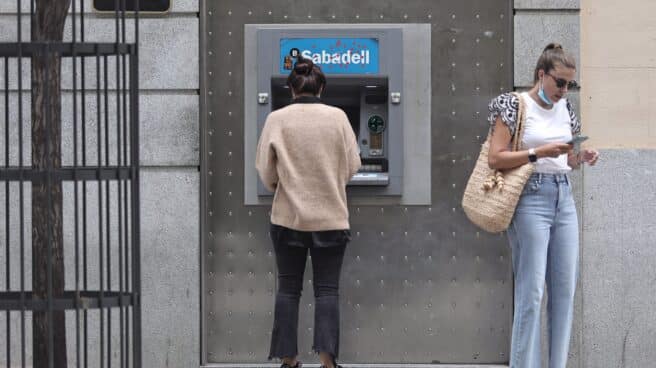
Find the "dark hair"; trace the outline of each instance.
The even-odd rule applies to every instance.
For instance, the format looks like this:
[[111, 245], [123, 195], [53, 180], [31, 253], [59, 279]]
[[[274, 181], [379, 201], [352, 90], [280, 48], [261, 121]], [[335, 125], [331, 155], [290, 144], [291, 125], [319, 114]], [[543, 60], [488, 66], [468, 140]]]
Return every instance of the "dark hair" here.
[[326, 78], [319, 66], [314, 64], [311, 59], [302, 57], [299, 53], [293, 69], [287, 79], [287, 84], [294, 92], [297, 95], [305, 93], [314, 95], [318, 95], [326, 85]]
[[541, 68], [546, 73], [547, 73], [555, 68], [557, 64], [570, 68], [576, 69], [576, 63], [574, 57], [569, 53], [564, 51], [562, 46], [557, 43], [549, 43], [544, 49], [538, 60], [534, 73], [534, 83], [537, 83], [539, 79], [538, 73]]

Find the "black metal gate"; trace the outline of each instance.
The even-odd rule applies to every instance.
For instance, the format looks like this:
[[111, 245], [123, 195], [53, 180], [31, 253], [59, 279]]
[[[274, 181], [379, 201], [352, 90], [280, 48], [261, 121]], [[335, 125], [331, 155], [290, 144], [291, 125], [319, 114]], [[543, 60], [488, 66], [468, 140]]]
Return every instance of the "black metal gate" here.
[[[39, 40], [36, 26], [42, 20], [38, 17], [51, 17], [49, 6], [59, 1], [17, 1], [16, 42], [0, 44], [2, 111], [0, 162], [0, 263], [3, 269], [3, 287], [0, 292], [0, 342], [0, 365], [10, 367], [108, 366], [141, 367], [140, 283], [138, 107], [138, 12], [134, 13], [134, 34], [128, 36], [134, 42], [126, 42], [126, 0], [114, 0], [117, 9], [112, 20], [115, 24], [115, 43], [85, 43], [85, 0], [74, 0], [64, 5], [64, 16], [71, 30], [70, 42]], [[24, 3], [31, 5], [29, 14], [22, 12]], [[60, 63], [60, 68], [51, 68], [51, 62]], [[30, 26], [26, 31], [24, 24], [28, 19]]]

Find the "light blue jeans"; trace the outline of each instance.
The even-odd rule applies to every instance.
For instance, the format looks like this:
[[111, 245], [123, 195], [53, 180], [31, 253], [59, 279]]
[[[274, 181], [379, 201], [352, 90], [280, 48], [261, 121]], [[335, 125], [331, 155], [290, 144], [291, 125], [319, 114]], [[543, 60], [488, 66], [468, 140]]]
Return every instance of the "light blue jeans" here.
[[539, 368], [541, 363], [540, 322], [540, 309], [546, 281], [548, 295], [549, 343], [549, 368], [566, 368], [573, 315], [573, 307], [578, 271], [579, 239], [577, 214], [568, 177], [563, 174], [545, 174], [535, 173], [528, 181], [521, 196], [512, 222], [507, 232], [512, 250], [512, 258], [514, 277], [514, 314], [510, 358], [510, 368]]

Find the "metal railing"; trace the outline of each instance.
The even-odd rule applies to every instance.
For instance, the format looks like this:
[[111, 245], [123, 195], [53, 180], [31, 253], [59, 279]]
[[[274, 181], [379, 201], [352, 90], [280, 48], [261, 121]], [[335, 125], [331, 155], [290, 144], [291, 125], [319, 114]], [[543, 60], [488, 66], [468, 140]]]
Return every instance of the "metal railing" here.
[[[0, 366], [15, 367], [108, 366], [141, 367], [139, 172], [138, 81], [138, 11], [126, 15], [126, 0], [115, 0], [116, 10], [113, 18], [99, 18], [105, 22], [113, 19], [116, 33], [114, 43], [85, 42], [85, 0], [72, 0], [66, 16], [71, 26], [70, 42], [54, 41], [34, 41], [39, 7], [30, 1], [30, 14], [22, 12], [22, 2], [17, 0], [16, 42], [0, 43], [0, 63], [4, 77], [0, 91], [3, 110], [0, 143], [0, 207], [0, 254], [0, 267], [4, 268], [4, 286], [0, 291], [0, 315], [4, 313], [4, 341], [0, 340]], [[134, 28], [131, 43], [126, 39], [126, 19], [129, 15], [134, 17]], [[58, 62], [72, 68], [45, 68], [38, 73], [39, 62]], [[24, 41], [23, 21], [29, 17], [31, 41]], [[25, 78], [31, 86], [25, 86], [23, 73], [29, 70], [31, 74]], [[59, 82], [57, 93], [47, 87]], [[62, 82], [66, 82], [71, 88], [61, 88]]]

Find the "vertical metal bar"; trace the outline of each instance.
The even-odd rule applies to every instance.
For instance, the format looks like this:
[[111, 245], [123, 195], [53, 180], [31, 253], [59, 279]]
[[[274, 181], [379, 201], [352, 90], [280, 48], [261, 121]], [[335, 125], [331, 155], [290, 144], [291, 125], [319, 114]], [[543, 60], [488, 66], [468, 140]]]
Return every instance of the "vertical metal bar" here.
[[[120, 367], [124, 366], [124, 327], [123, 293], [124, 292], [123, 283], [123, 239], [122, 216], [123, 212], [122, 199], [123, 195], [122, 188], [122, 178], [117, 181], [118, 205], [117, 217], [118, 223], [118, 263], [119, 271], [118, 269], [119, 285], [119, 333]], [[118, 166], [120, 169], [121, 163], [120, 148], [119, 147]], [[120, 142], [120, 129], [117, 137], [117, 141]], [[117, 126], [120, 126], [120, 119], [117, 119]], [[121, 82], [117, 79], [117, 85]]]
[[[82, 200], [82, 211], [83, 253], [82, 258], [83, 266], [83, 289], [88, 291], [88, 274], [87, 251], [88, 247], [87, 238], [87, 181], [83, 181], [82, 186], [83, 197]], [[86, 78], [85, 57], [81, 57], [81, 104], [82, 108], [81, 115], [82, 124], [81, 128], [82, 158], [82, 166], [87, 166], [86, 155], [86, 101]], [[83, 313], [83, 319], [84, 341], [83, 345], [84, 359], [84, 367], [88, 367], [88, 313], [86, 308]], [[81, 43], [85, 43], [84, 22], [84, 6], [85, 0], [80, 0], [80, 39]]]
[[79, 302], [80, 298], [79, 247], [79, 210], [78, 205], [79, 201], [78, 184], [78, 137], [77, 114], [77, 51], [76, 44], [77, 40], [76, 33], [76, 1], [73, 0], [71, 5], [72, 7], [72, 28], [73, 26], [72, 38], [73, 83], [73, 151], [74, 149], [73, 160], [74, 205], [75, 259], [75, 311], [76, 341], [76, 367], [80, 368], [80, 313]]
[[134, 342], [135, 354], [134, 352], [135, 367], [142, 367], [141, 346], [141, 288], [140, 257], [140, 221], [139, 192], [140, 188], [139, 173], [139, 116], [138, 107], [139, 85], [138, 62], [139, 55], [138, 51], [139, 37], [139, 22], [140, 0], [135, 0], [135, 23], [134, 48], [135, 52], [134, 73], [135, 78], [134, 93], [134, 117], [130, 136], [133, 147], [133, 151], [131, 155], [132, 165], [134, 172], [132, 179], [132, 196], [131, 196], [133, 211], [132, 216], [132, 228], [134, 256], [133, 257], [133, 276], [134, 292], [137, 296], [133, 314]]
[[98, 46], [96, 44], [96, 88], [97, 110], [97, 154], [98, 168], [97, 172], [98, 194], [98, 221], [99, 233], [98, 237], [99, 245], [99, 288], [100, 292], [99, 297], [100, 327], [100, 367], [104, 368], [104, 293], [103, 244], [102, 189], [102, 182], [100, 178], [100, 168], [102, 164], [101, 157], [102, 148], [101, 129], [101, 92], [100, 88], [101, 84], [100, 67], [100, 55]]
[[[52, 159], [50, 156], [51, 147], [50, 140], [51, 119], [49, 105], [50, 107], [49, 78], [49, 68], [45, 67], [44, 99], [46, 102], [44, 105], [45, 115], [46, 162], [46, 180], [47, 214], [47, 230], [48, 234], [47, 239], [47, 308], [48, 334], [48, 367], [54, 368], [54, 329], [53, 306], [53, 268], [52, 270], [53, 242], [52, 234], [53, 228], [53, 222], [51, 218], [53, 206], [51, 191], [52, 183]], [[43, 51], [46, 59], [50, 57], [50, 45], [46, 44]]]
[[34, 29], [35, 29], [34, 24], [34, 0], [29, 0], [30, 2], [30, 28], [31, 34]]
[[[119, 293], [119, 351], [120, 367], [123, 368], [125, 356], [124, 347], [124, 327], [123, 290], [123, 254], [122, 250], [123, 244], [122, 213], [122, 184], [123, 180], [119, 179], [117, 182], [118, 202], [118, 211], [117, 215], [118, 225], [118, 239]], [[122, 165], [121, 149], [124, 143], [121, 139], [121, 106], [125, 104], [125, 100], [121, 101], [121, 90], [120, 86], [121, 80], [121, 57], [118, 51], [119, 41], [119, 0], [115, 0], [116, 18], [116, 87], [117, 111], [116, 127], [117, 129], [117, 166], [119, 169]], [[124, 10], [121, 10], [121, 14], [124, 16]]]
[[[118, 163], [124, 167], [127, 167], [127, 148], [128, 144], [127, 137], [127, 92], [126, 83], [127, 79], [126, 70], [126, 54], [121, 55], [122, 69], [122, 94], [123, 98], [122, 111], [122, 123], [123, 127], [122, 146], [123, 155], [122, 156], [123, 161]], [[129, 206], [128, 199], [128, 189], [127, 182], [125, 179], [120, 182], [123, 188], [124, 213], [123, 217], [124, 225], [124, 242], [125, 268], [124, 266], [125, 274], [125, 291], [129, 290], [129, 272], [130, 268], [128, 263], [129, 257], [128, 224], [128, 210]], [[130, 339], [129, 334], [129, 310], [126, 306], [125, 311], [125, 330], [126, 337], [124, 342], [125, 346], [125, 366], [130, 367], [129, 355], [130, 357], [129, 344]], [[126, 9], [126, 4], [125, 0], [121, 0], [121, 42], [126, 45], [126, 25], [125, 21]], [[119, 206], [121, 201], [119, 197]]]
[[[76, 41], [76, 18], [75, 20], [76, 13], [75, 0], [74, 0], [72, 1], [71, 2], [71, 9], [72, 29], [72, 44], [74, 45]], [[73, 54], [74, 56], [74, 52], [73, 50]]]
[[107, 55], [103, 55], [103, 88], [104, 96], [103, 100], [104, 104], [104, 118], [105, 122], [104, 126], [105, 154], [105, 166], [109, 166], [109, 129], [108, 98], [108, 59]]
[[[10, 192], [9, 179], [5, 183], [5, 207], [6, 251], [5, 259], [6, 269], [6, 291], [10, 291], [10, 213], [9, 196]], [[9, 108], [9, 85], [8, 81], [9, 75], [9, 58], [4, 56], [4, 73], [5, 83], [4, 87], [5, 93], [5, 167], [9, 168]], [[11, 338], [10, 319], [10, 311], [6, 310], [6, 355], [7, 367], [10, 368], [11, 356], [11, 350], [10, 345]]]
[[18, 62], [17, 66], [18, 84], [18, 141], [19, 142], [18, 153], [19, 160], [18, 164], [20, 169], [19, 174], [19, 215], [20, 223], [19, 234], [20, 242], [20, 281], [21, 319], [21, 367], [24, 368], [26, 364], [25, 339], [25, 286], [24, 249], [25, 245], [24, 240], [24, 214], [23, 201], [24, 197], [23, 186], [23, 133], [22, 131], [23, 124], [22, 88], [22, 7], [21, 0], [18, 0]]
[[[105, 180], [105, 195], [106, 199], [105, 203], [106, 207], [106, 249], [107, 281], [107, 290], [111, 292], [111, 240], [110, 236], [111, 232], [110, 221], [110, 191], [109, 180]], [[108, 101], [108, 56], [104, 54], [103, 58], [104, 96], [104, 116], [105, 122], [104, 126], [105, 132], [105, 166], [110, 166], [109, 151], [109, 117], [108, 110], [109, 106]], [[108, 338], [107, 340], [108, 352], [107, 356], [108, 368], [111, 367], [111, 308], [107, 307], [107, 334]]]
[[130, 138], [131, 164], [131, 205], [132, 265], [132, 279], [134, 300], [133, 313], [133, 358], [135, 367], [141, 367], [141, 322], [140, 267], [140, 252], [139, 239], [140, 235], [139, 218], [139, 152], [138, 141], [139, 137], [138, 116], [138, 53], [137, 45], [138, 43], [138, 18], [139, 0], [136, 0], [135, 24], [135, 43], [132, 50], [130, 62], [131, 114]]

